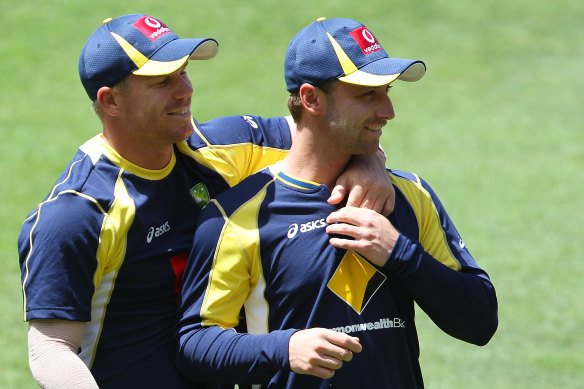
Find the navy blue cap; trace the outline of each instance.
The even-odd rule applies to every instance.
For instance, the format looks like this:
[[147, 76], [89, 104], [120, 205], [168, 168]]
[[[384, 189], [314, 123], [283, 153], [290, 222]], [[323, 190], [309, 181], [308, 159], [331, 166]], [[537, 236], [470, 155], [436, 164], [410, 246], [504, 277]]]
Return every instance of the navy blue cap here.
[[317, 86], [336, 79], [349, 83], [370, 86], [377, 86], [386, 85], [397, 79], [408, 81], [416, 81], [422, 78], [426, 70], [425, 64], [420, 60], [414, 60], [389, 57], [370, 30], [355, 20], [340, 18], [332, 19], [320, 18], [303, 29], [293, 38], [287, 50], [285, 60], [285, 78], [288, 92], [297, 92], [305, 82]]
[[91, 100], [96, 100], [98, 89], [104, 86], [111, 87], [126, 77], [131, 74], [150, 76], [169, 74], [180, 68], [187, 60], [213, 58], [218, 52], [218, 42], [212, 38], [192, 39], [182, 39], [174, 33], [161, 20], [142, 14], [131, 14], [112, 19], [106, 19], [100, 27], [90, 36], [82, 50], [79, 61], [79, 74], [83, 85]]

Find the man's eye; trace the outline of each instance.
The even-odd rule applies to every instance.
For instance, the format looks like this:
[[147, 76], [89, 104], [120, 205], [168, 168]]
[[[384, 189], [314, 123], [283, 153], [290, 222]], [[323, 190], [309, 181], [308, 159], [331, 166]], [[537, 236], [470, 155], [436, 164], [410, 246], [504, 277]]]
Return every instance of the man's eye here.
[[168, 82], [168, 79], [165, 78], [165, 79], [159, 81], [154, 83], [153, 86], [156, 87], [161, 87], [165, 86]]

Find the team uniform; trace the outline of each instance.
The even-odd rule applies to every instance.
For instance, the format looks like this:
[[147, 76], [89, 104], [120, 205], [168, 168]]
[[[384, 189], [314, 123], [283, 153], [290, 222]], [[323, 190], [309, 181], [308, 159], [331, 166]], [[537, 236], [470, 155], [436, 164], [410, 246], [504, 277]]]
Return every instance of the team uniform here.
[[[336, 207], [327, 203], [330, 192], [326, 186], [293, 178], [279, 171], [276, 164], [255, 174], [209, 203], [200, 215], [192, 253], [183, 280], [180, 315], [178, 364], [185, 375], [202, 380], [246, 384], [261, 384], [261, 388], [423, 388], [423, 382], [419, 364], [419, 348], [414, 319], [414, 301], [424, 310], [441, 329], [453, 336], [471, 343], [486, 344], [497, 325], [497, 304], [494, 290], [487, 274], [476, 264], [436, 195], [427, 183], [414, 174], [387, 170], [396, 192], [395, 208], [389, 219], [401, 234], [384, 267], [375, 266], [353, 251], [334, 248], [328, 243], [330, 236], [325, 232], [326, 218]], [[296, 329], [322, 327], [358, 336], [364, 349], [346, 363], [328, 380], [289, 371], [288, 346], [290, 337]], [[234, 332], [243, 305], [248, 333]]]
[[196, 218], [202, 208], [210, 199], [250, 174], [283, 158], [291, 144], [290, 132], [284, 117], [265, 119], [253, 116], [232, 116], [194, 124], [196, 129], [192, 137], [175, 145], [171, 162], [164, 169], [154, 171], [141, 168], [124, 159], [99, 135], [82, 145], [49, 194], [25, 220], [18, 240], [24, 303], [24, 321], [39, 319], [56, 319], [87, 322], [86, 332], [78, 354], [89, 368], [101, 388], [189, 388], [189, 383], [180, 375], [173, 362], [174, 349], [172, 341], [176, 324], [178, 289], [192, 243]]

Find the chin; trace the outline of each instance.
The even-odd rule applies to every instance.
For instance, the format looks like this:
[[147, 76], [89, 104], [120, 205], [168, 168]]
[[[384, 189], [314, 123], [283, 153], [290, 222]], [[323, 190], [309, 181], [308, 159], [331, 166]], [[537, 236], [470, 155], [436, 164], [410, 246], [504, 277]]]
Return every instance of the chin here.
[[368, 145], [364, 151], [364, 153], [362, 154], [369, 156], [375, 155], [379, 149], [379, 143], [377, 142], [374, 144]]
[[190, 123], [182, 128], [181, 129], [181, 140], [183, 140], [187, 138], [193, 134], [194, 130], [194, 129], [190, 122], [188, 122]]

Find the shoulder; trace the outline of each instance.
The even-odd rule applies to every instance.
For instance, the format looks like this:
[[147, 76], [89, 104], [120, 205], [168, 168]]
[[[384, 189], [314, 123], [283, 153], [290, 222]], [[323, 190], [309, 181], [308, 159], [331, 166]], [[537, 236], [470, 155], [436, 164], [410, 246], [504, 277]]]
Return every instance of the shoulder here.
[[19, 243], [29, 234], [33, 233], [36, 238], [52, 245], [64, 245], [75, 244], [83, 236], [97, 236], [104, 219], [113, 200], [113, 189], [100, 188], [98, 193], [92, 193], [92, 190], [86, 190], [86, 185], [75, 179], [75, 173], [70, 181], [58, 182], [48, 196], [34, 209], [23, 223]]
[[413, 188], [417, 188], [417, 190], [424, 191], [432, 192], [433, 191], [431, 187], [426, 180], [415, 173], [411, 172], [402, 171], [398, 170], [388, 169], [388, 174], [393, 184], [399, 187], [408, 186]]
[[388, 169], [388, 173], [391, 179], [392, 178], [401, 179], [409, 181], [413, 183], [418, 183], [420, 179], [418, 175], [414, 173], [397, 170], [392, 169]]
[[25, 221], [25, 225], [30, 221], [38, 227], [45, 226], [50, 230], [61, 231], [69, 229], [73, 231], [84, 226], [89, 225], [94, 218], [101, 218], [110, 207], [115, 197], [114, 188], [120, 169], [105, 159], [94, 142], [95, 138], [81, 146], [74, 157], [60, 175], [44, 199], [29, 215]]
[[254, 206], [252, 199], [258, 199], [257, 206], [261, 205], [261, 200], [270, 186], [269, 184], [274, 182], [274, 177], [268, 168], [266, 168], [246, 178], [242, 182], [219, 195], [216, 200], [216, 205], [220, 207], [225, 213], [227, 215], [231, 215], [237, 210], [244, 206], [250, 207]]
[[425, 204], [428, 206], [441, 206], [440, 200], [434, 190], [426, 180], [415, 173], [388, 169], [389, 176], [394, 186], [407, 200], [411, 204], [418, 204], [418, 206]]
[[251, 143], [266, 146], [272, 146], [277, 148], [290, 147], [291, 143], [290, 129], [284, 116], [265, 118], [254, 115], [235, 115], [216, 118], [208, 121], [199, 123], [195, 122], [195, 131], [191, 140], [192, 145], [199, 148], [210, 144], [217, 145], [227, 145], [241, 143]]

